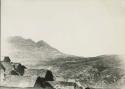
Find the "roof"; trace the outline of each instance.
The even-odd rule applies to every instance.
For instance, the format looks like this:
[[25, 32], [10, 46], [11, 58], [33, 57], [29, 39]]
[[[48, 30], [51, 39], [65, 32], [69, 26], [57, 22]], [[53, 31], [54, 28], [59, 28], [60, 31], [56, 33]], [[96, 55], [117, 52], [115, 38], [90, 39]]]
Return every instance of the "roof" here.
[[55, 80], [58, 81], [65, 81], [67, 80], [62, 77], [60, 77], [56, 76]]
[[34, 87], [35, 84], [37, 79], [37, 76], [31, 76], [33, 77], [29, 76], [19, 76], [11, 75], [7, 75], [5, 78], [5, 79], [1, 84], [0, 86], [13, 87]]
[[20, 63], [12, 63], [12, 65], [13, 65], [15, 69], [22, 68], [22, 69], [26, 69], [26, 67]]
[[68, 78], [66, 79], [62, 77], [58, 76], [56, 76], [56, 81], [61, 81], [70, 82], [74, 82], [75, 84], [76, 81], [77, 80]]
[[34, 75], [39, 76], [43, 78], [45, 78], [46, 74], [48, 70], [42, 69], [26, 69], [24, 75], [25, 76], [33, 76]]
[[46, 89], [44, 88], [30, 88], [32, 87], [25, 88], [13, 87], [8, 87], [0, 86], [0, 89]]
[[1, 62], [0, 63], [0, 70], [4, 70], [5, 72], [5, 69]]
[[16, 67], [20, 66], [22, 64], [18, 63], [14, 63], [11, 65], [14, 65]]
[[4, 62], [11, 62], [10, 58], [7, 56], [4, 57]]
[[14, 69], [13, 65], [9, 62], [4, 62], [2, 61], [1, 63], [5, 69], [5, 73], [9, 74], [13, 69], [14, 71]]
[[26, 69], [26, 67], [20, 63], [12, 63], [12, 64], [15, 68], [22, 67], [22, 68]]
[[58, 85], [62, 86], [66, 86], [64, 87], [69, 86], [73, 86], [74, 88], [75, 84], [76, 83], [70, 82], [58, 81], [48, 81], [49, 84], [54, 87]]

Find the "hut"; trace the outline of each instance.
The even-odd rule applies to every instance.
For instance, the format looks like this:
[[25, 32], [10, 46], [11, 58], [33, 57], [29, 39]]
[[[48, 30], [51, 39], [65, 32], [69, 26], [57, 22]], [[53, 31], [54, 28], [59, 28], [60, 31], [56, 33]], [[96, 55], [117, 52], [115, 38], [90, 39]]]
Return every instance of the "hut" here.
[[23, 75], [24, 74], [24, 70], [27, 68], [25, 66], [20, 64], [21, 63], [15, 63], [11, 62], [10, 58], [7, 56], [5, 56], [3, 61], [1, 63], [5, 69], [5, 74], [16, 75]]
[[10, 74], [13, 69], [14, 71], [14, 69], [13, 65], [9, 62], [2, 61], [1, 63], [5, 69], [5, 74]]
[[53, 81], [54, 80], [52, 72], [50, 70], [40, 69], [26, 69], [24, 75], [25, 76], [35, 76], [33, 75], [38, 76], [39, 76], [39, 77], [44, 79], [46, 81]]
[[48, 81], [48, 82], [53, 88], [58, 89], [80, 89], [78, 88], [77, 88], [75, 83], [71, 82], [67, 82], [59, 81]]
[[74, 82], [75, 84], [76, 80], [75, 79], [65, 78], [60, 76], [56, 76], [55, 80], [57, 81], [61, 81], [70, 82]]
[[17, 87], [26, 88], [31, 87], [31, 88], [35, 87], [39, 88], [42, 87], [41, 82], [40, 80], [39, 82], [39, 77], [35, 76], [30, 77], [32, 76], [20, 76], [10, 75], [6, 75], [5, 80], [2, 82], [1, 82], [0, 86], [7, 87]]
[[3, 61], [5, 62], [9, 62], [10, 64], [11, 61], [9, 57], [7, 56], [5, 56]]
[[1, 62], [0, 63], [0, 69], [1, 71], [5, 71], [5, 69]]
[[19, 73], [14, 70], [13, 69], [10, 73], [10, 75], [19, 75]]
[[55, 79], [57, 81], [66, 81], [66, 79], [62, 77], [58, 76], [56, 76]]
[[13, 65], [16, 73], [19, 73], [17, 74], [22, 76], [23, 75], [26, 68], [25, 66], [20, 64], [21, 63], [15, 63], [11, 64]]
[[1, 63], [0, 61], [0, 81], [1, 83], [4, 79], [5, 75], [4, 72], [5, 74], [5, 69]]

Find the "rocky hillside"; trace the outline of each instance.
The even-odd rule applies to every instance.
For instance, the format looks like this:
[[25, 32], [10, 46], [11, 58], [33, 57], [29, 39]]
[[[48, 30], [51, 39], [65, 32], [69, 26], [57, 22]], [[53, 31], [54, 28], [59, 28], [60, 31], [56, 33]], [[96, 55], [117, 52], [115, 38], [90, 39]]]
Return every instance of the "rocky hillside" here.
[[65, 55], [56, 49], [52, 47], [48, 44], [42, 40], [37, 42], [35, 42], [30, 39], [25, 39], [21, 37], [17, 36], [13, 37], [10, 37], [7, 41], [8, 49], [10, 52], [8, 54], [12, 60], [12, 61], [21, 62], [25, 64], [26, 65], [33, 65], [44, 63], [44, 61], [48, 61], [49, 59], [49, 61], [59, 57], [64, 57]]
[[[49, 65], [53, 66], [53, 70], [57, 76], [60, 76], [66, 78], [64, 79], [70, 78], [77, 79], [84, 85], [86, 85], [91, 86], [89, 85], [98, 86], [102, 86], [103, 84], [103, 87], [109, 85], [111, 85], [112, 86], [113, 84], [117, 86], [121, 84], [125, 83], [125, 71], [123, 67], [122, 66], [122, 62], [120, 61], [120, 57], [116, 55], [103, 55], [101, 56], [85, 58], [77, 57], [78, 58], [72, 57], [63, 58], [59, 59], [53, 60], [48, 63]], [[56, 69], [58, 70], [55, 70]]]
[[120, 56], [116, 55], [103, 55], [95, 57], [87, 57], [89, 58], [74, 56], [66, 54], [65, 54], [56, 49], [52, 47], [48, 44], [42, 40], [37, 42], [35, 42], [30, 39], [25, 39], [21, 37], [11, 37], [8, 39], [8, 43], [9, 47], [8, 50], [10, 50], [10, 53], [8, 55], [11, 59], [13, 61], [20, 62], [25, 65], [28, 66], [38, 68], [43, 68], [43, 66], [45, 66], [50, 67], [53, 72], [55, 75], [56, 76], [60, 76], [66, 78], [71, 78], [79, 80], [82, 84], [91, 85], [95, 86], [96, 85], [100, 86], [101, 85], [105, 86], [110, 85], [114, 86], [113, 85], [113, 84], [118, 86], [119, 85], [125, 81], [125, 76], [124, 69], [122, 65], [124, 64], [121, 59]]

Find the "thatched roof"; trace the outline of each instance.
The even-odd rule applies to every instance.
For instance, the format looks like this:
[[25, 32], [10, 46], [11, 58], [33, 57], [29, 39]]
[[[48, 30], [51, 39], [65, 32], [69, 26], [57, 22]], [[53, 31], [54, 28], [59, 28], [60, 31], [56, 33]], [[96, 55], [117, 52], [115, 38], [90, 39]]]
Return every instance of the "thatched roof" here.
[[0, 64], [0, 83], [3, 81], [4, 77], [5, 69], [1, 63]]
[[[44, 88], [30, 88], [32, 87], [25, 88], [13, 87], [6, 87], [0, 86], [0, 89], [46, 89]], [[51, 87], [50, 89], [52, 89]], [[49, 88], [48, 87], [48, 89], [49, 89]]]
[[56, 79], [54, 80], [59, 81], [72, 82], [76, 82], [75, 79], [71, 79], [67, 78], [66, 80], [65, 78], [58, 76], [60, 77], [56, 76]]
[[12, 63], [12, 65], [16, 68], [22, 64], [19, 63]]
[[6, 62], [2, 61], [1, 63], [5, 69], [5, 73], [8, 74], [13, 70], [14, 70], [14, 69], [13, 65], [9, 62]]
[[0, 63], [0, 70], [1, 70], [5, 71], [5, 69], [1, 62]]
[[19, 63], [15, 63], [11, 64], [13, 65], [15, 70], [19, 75], [23, 75], [26, 68], [25, 66]]
[[20, 63], [12, 63], [12, 65], [16, 68], [20, 67], [18, 66], [23, 66], [25, 69], [26, 67]]
[[34, 76], [34, 75], [39, 77], [45, 79], [45, 81], [54, 81], [54, 77], [52, 73], [52, 71], [43, 69], [26, 69], [23, 76]]
[[3, 61], [6, 62], [11, 62], [10, 58], [7, 56], [5, 56]]
[[71, 82], [67, 82], [59, 81], [47, 81], [49, 84], [55, 88], [60, 88], [61, 87], [65, 89], [67, 87], [71, 87], [71, 89], [73, 89], [75, 87], [75, 83]]
[[58, 76], [60, 77], [56, 76], [55, 79], [57, 81], [66, 81], [66, 79], [62, 77]]
[[40, 77], [45, 78], [46, 74], [48, 70], [42, 69], [26, 69], [24, 75], [25, 76], [34, 76], [35, 75]]
[[5, 79], [1, 84], [0, 86], [13, 87], [34, 87], [35, 84], [37, 79], [37, 76], [31, 76], [33, 77], [29, 76], [31, 77], [25, 76], [19, 76], [11, 75], [7, 75]]

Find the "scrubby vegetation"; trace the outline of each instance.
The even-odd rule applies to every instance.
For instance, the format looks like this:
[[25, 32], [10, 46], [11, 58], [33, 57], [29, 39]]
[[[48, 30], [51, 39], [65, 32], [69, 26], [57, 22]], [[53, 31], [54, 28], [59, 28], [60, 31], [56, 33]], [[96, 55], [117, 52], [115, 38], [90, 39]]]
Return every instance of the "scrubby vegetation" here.
[[7, 49], [11, 51], [9, 55], [8, 53], [8, 56], [12, 57], [13, 61], [21, 62], [22, 63], [27, 66], [31, 68], [43, 68], [43, 66], [49, 67], [52, 68], [53, 73], [59, 76], [66, 78], [71, 78], [78, 79], [81, 83], [82, 84], [88, 86], [101, 86], [103, 85], [105, 87], [109, 86], [118, 87], [122, 85], [125, 81], [125, 75], [123, 67], [121, 65], [121, 61], [120, 61], [118, 56], [116, 55], [105, 55], [94, 57], [90, 57], [86, 58], [82, 57], [74, 56], [66, 54], [63, 53], [47, 44], [47, 43], [43, 41], [35, 42], [30, 39], [25, 39], [21, 37], [11, 37], [8, 42], [10, 47], [10, 48]]
[[[81, 83], [82, 84], [88, 86], [94, 86], [105, 87], [115, 85], [117, 86], [122, 84], [124, 81], [123, 76], [124, 78], [125, 74], [123, 68], [121, 66], [121, 61], [118, 60], [118, 56], [116, 55], [111, 55], [109, 56], [101, 56], [88, 58], [74, 57], [62, 58], [55, 60], [52, 61], [48, 63], [50, 65], [48, 66], [53, 66], [54, 72], [57, 74], [55, 75], [59, 75], [67, 79], [67, 78], [71, 78], [79, 80]], [[56, 71], [54, 70], [57, 69]]]

